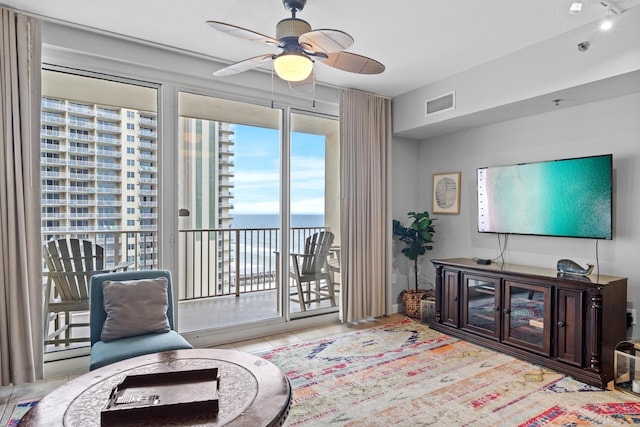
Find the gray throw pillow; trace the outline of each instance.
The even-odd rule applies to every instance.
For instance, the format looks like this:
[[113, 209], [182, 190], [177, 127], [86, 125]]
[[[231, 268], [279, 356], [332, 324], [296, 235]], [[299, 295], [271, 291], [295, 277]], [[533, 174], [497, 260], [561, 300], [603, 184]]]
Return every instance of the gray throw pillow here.
[[101, 340], [106, 342], [122, 338], [156, 332], [168, 332], [170, 328], [167, 316], [168, 302], [168, 280], [164, 276], [153, 279], [144, 279], [118, 282], [114, 281], [104, 281], [102, 285], [104, 306], [107, 317], [101, 333]]

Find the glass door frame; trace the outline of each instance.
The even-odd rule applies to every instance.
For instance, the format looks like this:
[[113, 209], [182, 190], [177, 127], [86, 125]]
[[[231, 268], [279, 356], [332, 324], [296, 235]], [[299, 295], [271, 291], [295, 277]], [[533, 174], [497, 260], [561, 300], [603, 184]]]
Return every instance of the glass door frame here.
[[[287, 199], [286, 211], [281, 210], [282, 216], [287, 216], [287, 235], [291, 235], [291, 185], [292, 134], [296, 127], [294, 121], [296, 116], [303, 116], [312, 119], [334, 120], [339, 127], [339, 117], [327, 114], [288, 107], [285, 111], [285, 118], [283, 126], [287, 131], [283, 131], [283, 144], [282, 157], [283, 179], [282, 196]], [[340, 292], [336, 297], [336, 306], [307, 309], [307, 312], [292, 312], [291, 298], [287, 297], [284, 307], [286, 320], [299, 319], [320, 314], [327, 314], [339, 312], [340, 308]], [[337, 222], [337, 230], [333, 230], [335, 237], [333, 244], [334, 248], [340, 245], [339, 239], [340, 235], [339, 224], [340, 216], [339, 177], [336, 190], [338, 193], [336, 197], [338, 212], [333, 214], [330, 222]], [[323, 213], [324, 219], [324, 227], [327, 227], [327, 183], [329, 176], [327, 166], [327, 141], [325, 141], [325, 172], [324, 176], [325, 184]], [[290, 291], [290, 281], [288, 273], [285, 277], [281, 277], [281, 285], [285, 290], [284, 294], [288, 295]], [[280, 269], [287, 272], [292, 268], [292, 257], [288, 254], [286, 270]], [[290, 239], [280, 239], [283, 241], [287, 240], [287, 251], [280, 252], [289, 254], [291, 250]], [[339, 135], [338, 137], [337, 156], [339, 160]], [[281, 228], [284, 237], [285, 228]], [[332, 282], [326, 286], [333, 286]], [[339, 164], [335, 167], [339, 170]], [[331, 273], [332, 278], [334, 273]]]
[[[287, 236], [291, 236], [291, 160], [292, 116], [297, 115], [309, 116], [339, 121], [336, 116], [311, 112], [297, 108], [275, 105], [271, 108], [281, 111], [279, 122], [280, 126], [279, 163], [279, 232], [278, 246], [276, 250], [279, 254], [287, 254], [287, 256], [279, 256], [276, 261], [278, 271], [287, 273], [279, 275], [279, 281], [277, 285], [279, 292], [277, 316], [253, 321], [243, 322], [237, 326], [244, 327], [252, 323], [273, 323], [288, 322], [293, 319], [309, 318], [321, 314], [331, 314], [337, 312], [338, 306], [326, 308], [310, 310], [305, 313], [291, 313], [291, 301], [289, 297], [290, 285], [289, 273], [291, 266], [291, 240]], [[164, 166], [173, 173], [165, 175], [167, 187], [163, 187], [175, 202], [174, 206], [169, 207], [164, 211], [171, 212], [177, 212], [180, 207], [178, 203], [179, 169], [178, 164], [180, 157], [178, 140], [177, 136], [175, 147], [169, 147], [177, 154], [173, 156], [164, 156], [162, 161], [171, 162]], [[186, 266], [180, 264], [180, 259], [178, 214], [169, 216], [175, 219], [171, 226], [176, 228], [170, 231], [165, 229], [169, 236], [170, 248], [174, 254], [171, 258], [172, 267], [170, 267], [176, 277], [181, 277], [182, 271]], [[178, 97], [183, 93], [196, 95], [224, 101], [238, 102], [240, 106], [244, 103], [255, 106], [266, 107], [261, 102], [250, 102], [182, 88], [176, 88], [174, 105], [179, 105]], [[233, 325], [217, 325], [212, 324], [209, 329], [216, 330], [227, 328], [234, 329]], [[176, 121], [171, 125], [176, 126], [174, 133], [178, 135], [178, 123], [181, 113], [177, 112]], [[182, 331], [178, 330], [182, 333], [188, 335], [197, 331], [186, 330]], [[242, 123], [242, 116], [238, 117], [238, 123]], [[179, 307], [177, 316], [179, 318]]]
[[[503, 341], [515, 346], [523, 347], [531, 351], [536, 351], [548, 357], [551, 353], [551, 324], [552, 318], [551, 307], [552, 291], [550, 286], [509, 280], [504, 280], [504, 296]], [[515, 289], [522, 291], [526, 291], [529, 300], [533, 301], [536, 293], [542, 293], [542, 300], [538, 300], [543, 306], [543, 313], [541, 318], [535, 313], [531, 309], [518, 307], [513, 305], [513, 298], [516, 294]], [[533, 334], [539, 336], [540, 344], [538, 345], [533, 342], [518, 338], [514, 333], [515, 331], [512, 325], [517, 317], [521, 323], [525, 320], [529, 325], [518, 326], [519, 329], [528, 329]]]

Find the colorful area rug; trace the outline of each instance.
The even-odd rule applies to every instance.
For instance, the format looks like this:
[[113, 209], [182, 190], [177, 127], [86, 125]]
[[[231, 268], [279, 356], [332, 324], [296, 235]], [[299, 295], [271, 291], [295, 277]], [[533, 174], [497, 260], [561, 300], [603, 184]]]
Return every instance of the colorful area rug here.
[[451, 337], [432, 330], [428, 326], [409, 319], [400, 322], [344, 334], [325, 339], [290, 345], [259, 353], [282, 369], [290, 379], [293, 389], [293, 404], [286, 426], [501, 426], [611, 426], [640, 424], [640, 401], [629, 394], [616, 391], [604, 391], [550, 370]]
[[29, 400], [18, 402], [15, 406], [11, 415], [11, 417], [6, 427], [17, 427], [21, 419], [31, 407], [35, 406], [38, 403], [40, 399], [33, 400]]

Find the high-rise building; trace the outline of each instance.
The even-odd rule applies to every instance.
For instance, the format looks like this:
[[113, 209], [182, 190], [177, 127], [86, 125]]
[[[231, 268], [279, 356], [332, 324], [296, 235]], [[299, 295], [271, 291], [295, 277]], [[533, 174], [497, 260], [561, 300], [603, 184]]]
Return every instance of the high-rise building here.
[[[157, 265], [157, 230], [158, 210], [157, 122], [156, 113], [45, 96], [41, 106], [41, 138], [42, 228], [44, 240], [69, 235], [90, 238], [105, 247], [107, 265], [120, 261], [137, 261], [139, 268], [151, 268]], [[134, 233], [137, 238], [129, 239]]]
[[[201, 282], [203, 278], [216, 278], [220, 293], [223, 285], [228, 291], [231, 270], [234, 266], [233, 235], [225, 231], [231, 227], [233, 204], [234, 126], [229, 123], [197, 118], [179, 117], [180, 154], [179, 178], [182, 183], [182, 190], [178, 195], [178, 202], [182, 215], [180, 227], [197, 231], [191, 243], [185, 245], [181, 261], [187, 263], [188, 259], [198, 253], [207, 255], [207, 259], [184, 265], [193, 265], [191, 270], [186, 272], [189, 281]], [[181, 295], [181, 297], [197, 297], [199, 292], [194, 289], [192, 295]], [[209, 233], [205, 230], [216, 230]]]

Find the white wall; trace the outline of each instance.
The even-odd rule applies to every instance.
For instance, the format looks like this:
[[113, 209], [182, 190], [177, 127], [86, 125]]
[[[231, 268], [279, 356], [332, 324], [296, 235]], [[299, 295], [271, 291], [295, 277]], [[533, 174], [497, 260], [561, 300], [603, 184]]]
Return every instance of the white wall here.
[[[431, 185], [433, 173], [455, 171], [462, 172], [461, 215], [437, 215], [435, 248], [422, 259], [421, 274], [433, 278], [435, 271], [429, 260], [434, 258], [467, 257], [495, 258], [499, 253], [496, 234], [478, 234], [476, 224], [476, 169], [480, 167], [612, 153], [614, 170], [614, 238], [610, 241], [602, 240], [598, 243], [600, 274], [628, 277], [628, 300], [634, 308], [640, 308], [640, 275], [638, 257], [640, 246], [640, 195], [637, 187], [640, 182], [640, 93], [633, 94], [551, 112], [448, 134], [425, 140], [420, 143], [420, 161], [418, 166], [420, 187], [414, 194], [420, 197], [420, 210], [431, 210]], [[512, 235], [509, 239], [506, 262], [554, 268], [558, 259], [569, 258], [581, 264], [595, 263], [596, 240], [584, 239]], [[399, 147], [394, 147], [394, 178], [394, 190], [402, 188], [410, 175], [407, 169], [414, 167], [409, 141], [402, 141]], [[402, 206], [394, 208], [394, 219], [398, 210], [409, 205], [408, 198], [415, 189], [408, 187], [402, 197], [397, 197]]]
[[[404, 225], [408, 225], [407, 213], [413, 211], [420, 211], [421, 200], [420, 196], [421, 188], [420, 167], [420, 143], [414, 140], [398, 137], [393, 139], [392, 154], [393, 159], [392, 168], [392, 218], [400, 220]], [[394, 298], [393, 304], [399, 303], [399, 295], [401, 291], [408, 288], [408, 279], [409, 261], [400, 251], [402, 246], [394, 239], [393, 253], [392, 294]]]

